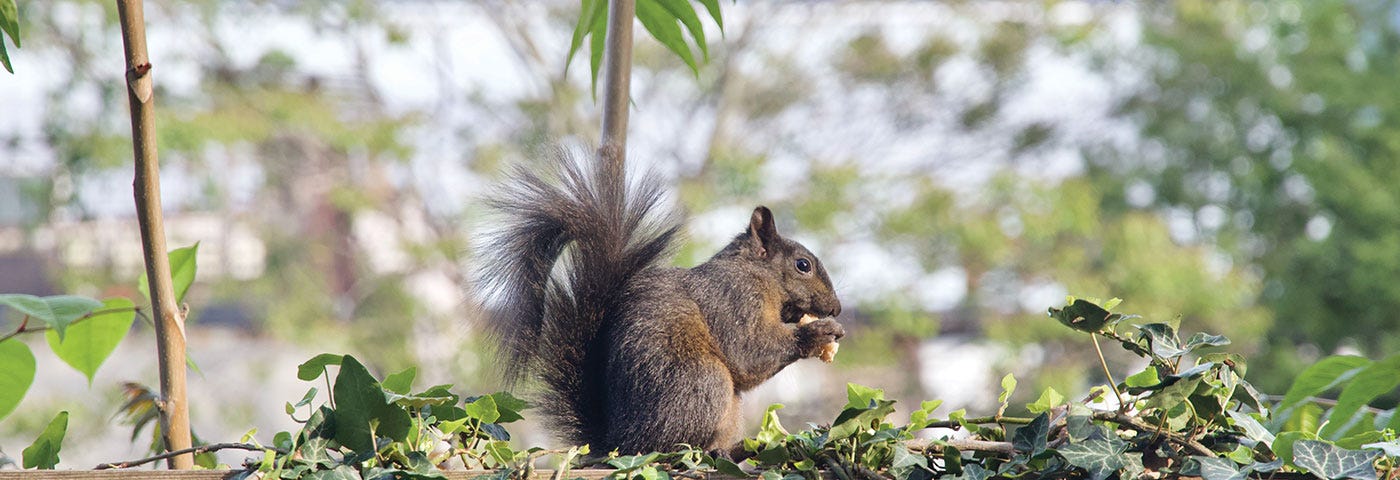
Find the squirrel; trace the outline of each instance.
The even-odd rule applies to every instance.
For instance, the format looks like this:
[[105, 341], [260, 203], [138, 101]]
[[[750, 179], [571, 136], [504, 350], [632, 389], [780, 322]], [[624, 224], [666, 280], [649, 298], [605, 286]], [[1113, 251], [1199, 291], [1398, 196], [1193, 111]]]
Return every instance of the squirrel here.
[[486, 329], [497, 345], [507, 387], [526, 377], [539, 380], [543, 390], [535, 400], [565, 442], [591, 445], [595, 452], [639, 453], [671, 450], [683, 444], [724, 455], [740, 451], [740, 397], [798, 359], [820, 357], [828, 362], [845, 330], [832, 319], [842, 308], [823, 263], [803, 245], [780, 236], [768, 207], [755, 207], [746, 229], [706, 262], [689, 269], [660, 267], [681, 227], [679, 215], [663, 205], [664, 191], [656, 175], [646, 175], [629, 188], [621, 163], [600, 156], [582, 163], [569, 151], [558, 147], [552, 156], [558, 172], [543, 176], [519, 167], [489, 204], [503, 219], [499, 229], [480, 246], [479, 293], [494, 307], [486, 313]]

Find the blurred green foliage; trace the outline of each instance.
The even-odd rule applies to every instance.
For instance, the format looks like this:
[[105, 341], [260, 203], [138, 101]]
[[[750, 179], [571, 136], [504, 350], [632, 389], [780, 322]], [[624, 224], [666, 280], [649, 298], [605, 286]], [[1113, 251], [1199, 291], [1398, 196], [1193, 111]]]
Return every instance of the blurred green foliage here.
[[1138, 188], [1142, 199], [1107, 198], [1106, 208], [1178, 211], [1193, 221], [1195, 236], [1187, 242], [1218, 246], [1237, 263], [1257, 270], [1264, 280], [1260, 301], [1278, 316], [1268, 338], [1277, 370], [1259, 382], [1271, 389], [1282, 387], [1295, 367], [1312, 359], [1297, 357], [1296, 348], [1326, 352], [1348, 345], [1376, 355], [1400, 349], [1400, 239], [1400, 130], [1400, 54], [1400, 2], [1184, 1], [1153, 5], [1142, 12], [1145, 45], [1128, 55], [1114, 51], [1110, 68], [1128, 67], [1144, 72], [1144, 81], [1125, 95], [1119, 113], [1139, 127], [1143, 140], [1127, 147], [1096, 150], [1090, 157], [1090, 175], [1107, 189]]

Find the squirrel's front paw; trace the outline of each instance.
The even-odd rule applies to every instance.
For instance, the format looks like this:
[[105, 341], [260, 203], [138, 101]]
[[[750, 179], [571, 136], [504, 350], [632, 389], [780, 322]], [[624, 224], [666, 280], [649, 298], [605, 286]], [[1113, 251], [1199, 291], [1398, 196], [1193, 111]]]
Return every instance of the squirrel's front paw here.
[[799, 352], [802, 358], [820, 357], [829, 364], [834, 358], [838, 345], [836, 341], [845, 335], [843, 327], [832, 319], [826, 319], [807, 321], [806, 317], [796, 331]]

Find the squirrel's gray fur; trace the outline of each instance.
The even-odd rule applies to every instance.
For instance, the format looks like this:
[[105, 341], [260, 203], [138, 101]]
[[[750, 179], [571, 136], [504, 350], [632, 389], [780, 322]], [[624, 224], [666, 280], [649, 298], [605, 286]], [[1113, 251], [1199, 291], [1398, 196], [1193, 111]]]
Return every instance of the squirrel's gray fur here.
[[835, 316], [842, 310], [823, 265], [805, 246], [779, 236], [768, 208], [755, 208], [748, 227], [711, 259], [691, 269], [659, 267], [681, 225], [679, 216], [664, 204], [662, 182], [649, 175], [630, 187], [617, 165], [603, 159], [581, 162], [562, 148], [551, 158], [558, 169], [547, 177], [520, 168], [490, 205], [502, 214], [503, 224], [480, 251], [482, 295], [494, 302], [487, 319], [488, 330], [496, 342], [508, 385], [525, 377], [543, 384], [537, 410], [551, 417], [562, 438], [574, 444], [590, 444], [598, 454], [615, 449], [627, 453], [671, 450], [680, 444], [725, 451], [738, 439], [738, 397], [797, 359], [818, 356], [824, 346], [845, 334], [830, 318], [797, 326], [802, 315]]

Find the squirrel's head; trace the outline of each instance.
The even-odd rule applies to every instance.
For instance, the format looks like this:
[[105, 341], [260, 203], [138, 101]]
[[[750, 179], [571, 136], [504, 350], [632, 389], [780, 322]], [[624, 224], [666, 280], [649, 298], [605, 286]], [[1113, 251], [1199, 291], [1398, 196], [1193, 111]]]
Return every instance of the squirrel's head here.
[[781, 237], [776, 228], [771, 211], [762, 205], [753, 211], [747, 231], [737, 237], [735, 241], [742, 255], [752, 260], [763, 263], [768, 270], [774, 272], [786, 295], [782, 310], [783, 322], [797, 323], [805, 313], [820, 317], [838, 316], [842, 307], [827, 272], [819, 259], [813, 253], [800, 243]]

